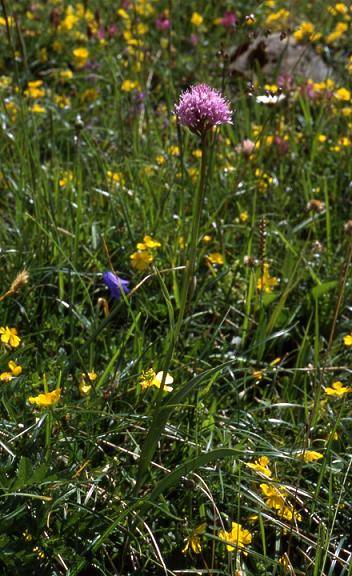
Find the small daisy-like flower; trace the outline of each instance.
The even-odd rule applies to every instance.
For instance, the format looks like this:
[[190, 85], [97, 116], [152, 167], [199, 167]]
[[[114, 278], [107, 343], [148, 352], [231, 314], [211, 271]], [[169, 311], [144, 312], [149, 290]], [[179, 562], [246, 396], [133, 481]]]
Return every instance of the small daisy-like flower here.
[[0, 327], [1, 341], [2, 342], [14, 348], [18, 347], [21, 341], [20, 337], [18, 336], [16, 328], [10, 328], [7, 326], [5, 327]]
[[61, 388], [58, 388], [53, 391], [40, 394], [38, 396], [34, 397], [29, 397], [28, 399], [29, 403], [37, 405], [39, 407], [50, 407], [57, 403], [61, 396]]
[[232, 116], [229, 103], [218, 91], [205, 84], [196, 84], [181, 94], [179, 102], [175, 107], [175, 111], [178, 119], [181, 125], [187, 126], [195, 133], [201, 136], [215, 126], [232, 123]]

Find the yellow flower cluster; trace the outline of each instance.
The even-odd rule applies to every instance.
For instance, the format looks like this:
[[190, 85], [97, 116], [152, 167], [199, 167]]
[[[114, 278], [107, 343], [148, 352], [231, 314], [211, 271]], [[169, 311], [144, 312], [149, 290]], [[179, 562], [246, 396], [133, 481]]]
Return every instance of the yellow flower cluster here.
[[138, 271], [145, 271], [154, 260], [155, 256], [155, 250], [161, 247], [161, 243], [150, 236], [146, 235], [143, 239], [143, 242], [139, 242], [136, 246], [137, 250], [130, 256], [132, 268]]
[[90, 393], [92, 388], [92, 384], [91, 383], [95, 381], [97, 379], [97, 375], [95, 371], [91, 371], [86, 374], [81, 374], [80, 378], [79, 389], [82, 396], [88, 396]]
[[293, 37], [299, 42], [306, 40], [313, 42], [319, 40], [321, 37], [321, 33], [317, 33], [315, 30], [315, 27], [313, 23], [306, 21], [301, 23], [298, 29], [293, 33]]
[[345, 22], [338, 22], [335, 27], [333, 31], [326, 37], [326, 41], [328, 44], [332, 44], [338, 40], [347, 32], [348, 28], [348, 24]]
[[275, 12], [274, 12], [268, 15], [265, 21], [265, 25], [270, 28], [273, 29], [281, 29], [287, 25], [290, 16], [290, 12], [283, 8]]
[[268, 507], [276, 511], [279, 517], [289, 521], [294, 520], [299, 521], [302, 519], [300, 514], [295, 510], [291, 503], [288, 502], [287, 497], [288, 495], [286, 490], [278, 487], [273, 484], [268, 484], [262, 483], [260, 487], [265, 498], [265, 502]]
[[4, 382], [8, 382], [14, 378], [15, 377], [19, 376], [22, 372], [22, 368], [21, 366], [16, 364], [17, 363], [13, 361], [9, 361], [8, 363], [8, 367], [10, 371], [4, 372], [0, 374], [0, 380]]

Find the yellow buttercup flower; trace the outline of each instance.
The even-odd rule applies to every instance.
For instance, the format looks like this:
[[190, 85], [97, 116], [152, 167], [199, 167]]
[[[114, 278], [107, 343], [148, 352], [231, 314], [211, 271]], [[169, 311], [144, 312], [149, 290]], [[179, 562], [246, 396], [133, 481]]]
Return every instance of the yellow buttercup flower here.
[[240, 214], [240, 221], [244, 223], [245, 222], [248, 220], [249, 216], [247, 211], [242, 211]]
[[217, 251], [206, 256], [207, 262], [213, 265], [222, 265], [224, 264], [224, 260], [223, 256], [219, 253]]
[[75, 48], [72, 52], [74, 58], [74, 62], [77, 68], [83, 68], [86, 64], [89, 56], [89, 52], [87, 48], [83, 47]]
[[320, 453], [315, 451], [310, 450], [306, 450], [299, 453], [298, 452], [298, 457], [304, 460], [304, 462], [309, 463], [323, 458], [323, 454]]
[[[140, 383], [142, 388], [144, 389], [152, 387], [160, 388], [163, 378], [163, 373], [162, 371], [155, 373], [153, 369], [150, 369], [144, 372], [143, 372], [140, 378]], [[167, 372], [165, 379], [165, 384], [163, 390], [169, 392], [170, 392], [174, 389], [170, 385], [174, 380], [172, 376]]]
[[61, 396], [61, 388], [58, 388], [53, 391], [40, 394], [37, 396], [28, 398], [29, 403], [37, 405], [39, 407], [50, 407], [56, 404], [60, 398]]
[[287, 497], [287, 491], [274, 485], [266, 484], [260, 484], [260, 487], [265, 497], [265, 502], [268, 507], [274, 509], [280, 517], [284, 519], [289, 521], [293, 520], [299, 521], [302, 519], [301, 516], [286, 499]]
[[23, 94], [28, 97], [33, 99], [37, 99], [42, 97], [45, 95], [45, 91], [42, 86], [43, 86], [43, 82], [42, 80], [39, 80], [35, 81], [29, 81], [26, 89]]
[[205, 531], [206, 527], [206, 523], [203, 523], [197, 527], [188, 537], [185, 544], [184, 548], [182, 549], [182, 553], [186, 553], [190, 549], [196, 554], [200, 554], [202, 550], [201, 540], [201, 536]]
[[153, 261], [154, 259], [153, 255], [148, 252], [147, 250], [139, 250], [135, 252], [130, 256], [132, 268], [138, 271], [145, 271]]
[[349, 334], [343, 337], [343, 339], [345, 346], [350, 347], [348, 346], [352, 346], [352, 333]]
[[20, 337], [17, 335], [17, 331], [16, 328], [10, 328], [8, 326], [4, 327], [0, 327], [1, 341], [2, 342], [14, 348], [18, 347], [21, 341]]
[[268, 507], [275, 509], [279, 509], [284, 507], [287, 494], [285, 490], [279, 488], [273, 485], [265, 484], [260, 484], [260, 487], [263, 493], [266, 498], [266, 503]]
[[242, 551], [246, 554], [245, 548], [251, 543], [252, 539], [252, 535], [247, 529], [243, 529], [241, 524], [235, 523], [237, 522], [232, 522], [230, 533], [222, 529], [219, 533], [219, 538], [226, 542], [226, 547], [228, 551], [232, 551], [237, 548]]
[[126, 79], [128, 80], [124, 80], [121, 86], [121, 90], [125, 92], [131, 92], [131, 91], [140, 89], [140, 85], [139, 85], [138, 81], [133, 81]]
[[325, 388], [325, 393], [330, 396], [342, 397], [346, 394], [350, 392], [352, 392], [352, 388], [343, 386], [343, 382], [337, 381], [331, 384], [333, 385], [330, 387]]
[[157, 240], [153, 239], [150, 235], [146, 235], [145, 237], [144, 235], [143, 241], [142, 243], [138, 243], [136, 247], [137, 247], [138, 250], [142, 250], [155, 249], [161, 247], [161, 243]]
[[268, 477], [271, 477], [272, 473], [268, 466], [270, 461], [268, 457], [266, 456], [262, 456], [257, 460], [253, 463], [246, 463], [246, 466], [254, 470], [260, 474], [262, 474]]
[[202, 15], [197, 12], [193, 12], [191, 19], [191, 23], [196, 27], [199, 27], [203, 23], [203, 19]]
[[343, 88], [340, 88], [334, 92], [334, 98], [339, 101], [347, 102], [351, 100], [351, 93], [349, 89], [341, 87]]
[[40, 114], [45, 113], [45, 107], [44, 107], [37, 103], [34, 103], [30, 108], [33, 113]]

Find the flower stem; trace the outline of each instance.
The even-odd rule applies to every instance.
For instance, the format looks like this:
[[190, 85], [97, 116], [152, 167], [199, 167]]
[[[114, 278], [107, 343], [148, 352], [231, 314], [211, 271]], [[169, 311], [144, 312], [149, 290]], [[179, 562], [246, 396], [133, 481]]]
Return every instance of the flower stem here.
[[192, 213], [192, 225], [190, 243], [187, 252], [187, 259], [185, 272], [182, 286], [179, 312], [175, 329], [174, 341], [176, 346], [180, 332], [186, 309], [188, 297], [192, 283], [197, 256], [197, 248], [199, 237], [200, 222], [206, 187], [206, 178], [208, 150], [208, 135], [206, 132], [201, 139], [201, 147], [202, 153], [200, 175], [199, 184], [194, 197]]

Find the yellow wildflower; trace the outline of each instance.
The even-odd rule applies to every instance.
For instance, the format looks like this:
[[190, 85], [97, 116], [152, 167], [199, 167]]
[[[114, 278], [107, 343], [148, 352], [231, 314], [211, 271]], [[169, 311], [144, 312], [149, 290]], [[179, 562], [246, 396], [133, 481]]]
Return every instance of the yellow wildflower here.
[[242, 550], [246, 555], [245, 547], [251, 543], [252, 539], [252, 535], [247, 529], [243, 529], [241, 525], [235, 522], [232, 522], [230, 533], [222, 529], [219, 533], [219, 538], [226, 542], [226, 547], [228, 551], [232, 551], [237, 547], [240, 551]]
[[65, 82], [72, 79], [73, 77], [73, 72], [69, 69], [64, 69], [59, 71], [59, 78], [60, 82]]
[[197, 27], [201, 26], [203, 22], [203, 18], [202, 15], [197, 12], [193, 12], [191, 19], [191, 23], [196, 27]]
[[203, 523], [197, 527], [188, 537], [185, 544], [184, 548], [182, 549], [182, 553], [186, 553], [190, 548], [195, 554], [197, 554], [201, 553], [202, 549], [201, 540], [200, 536], [205, 532], [206, 527], [206, 523]]
[[107, 178], [113, 183], [119, 184], [123, 184], [124, 182], [124, 178], [122, 173], [120, 172], [114, 172], [110, 170], [108, 170], [106, 174]]
[[342, 87], [335, 91], [334, 94], [335, 99], [339, 101], [347, 102], [351, 100], [351, 94], [350, 90], [347, 89]]
[[265, 21], [265, 25], [269, 27], [270, 28], [280, 28], [284, 27], [287, 23], [290, 15], [289, 11], [285, 9], [281, 9], [276, 12], [274, 12], [268, 15]]
[[246, 463], [247, 467], [252, 469], [259, 473], [264, 475], [268, 477], [271, 477], [272, 473], [268, 466], [270, 461], [268, 457], [266, 456], [262, 456], [257, 460], [253, 463]]
[[177, 156], [180, 155], [180, 150], [179, 146], [173, 145], [168, 148], [168, 153], [173, 156]]
[[334, 30], [326, 37], [326, 41], [329, 45], [333, 43], [342, 37], [348, 29], [348, 24], [345, 22], [338, 22], [336, 25]]
[[128, 80], [124, 80], [121, 86], [121, 90], [125, 92], [130, 92], [134, 90], [138, 90], [140, 87], [138, 81], [133, 81], [126, 79]]
[[157, 155], [155, 159], [157, 164], [161, 166], [161, 165], [165, 164], [166, 160], [164, 156], [162, 154], [158, 154], [160, 155]]
[[28, 399], [29, 403], [37, 405], [39, 407], [50, 407], [57, 403], [61, 396], [61, 388], [58, 388], [53, 391], [40, 394], [38, 396], [34, 397], [29, 397]]
[[343, 339], [345, 346], [349, 347], [352, 346], [352, 333], [349, 334], [343, 337]]
[[18, 347], [21, 341], [20, 337], [17, 335], [17, 331], [16, 328], [10, 328], [8, 326], [4, 327], [0, 327], [1, 341], [2, 342], [14, 348]]
[[252, 372], [252, 376], [257, 382], [262, 380], [263, 378], [263, 371], [259, 370], [255, 370]]
[[79, 47], [79, 48], [74, 49], [72, 53], [74, 58], [74, 62], [77, 68], [83, 68], [86, 64], [89, 56], [89, 52], [87, 48], [83, 47]]
[[262, 275], [257, 281], [257, 289], [266, 293], [271, 293], [274, 287], [278, 285], [278, 279], [275, 277], [271, 277], [269, 271], [269, 265], [268, 263], [264, 263]]
[[43, 82], [42, 80], [39, 80], [35, 81], [29, 81], [26, 89], [23, 94], [28, 97], [33, 99], [37, 99], [43, 97], [45, 94], [45, 90], [41, 87], [43, 86]]
[[313, 462], [322, 458], [324, 458], [322, 454], [318, 452], [310, 450], [306, 450], [298, 453], [298, 457], [304, 460], [304, 462], [308, 463]]
[[8, 366], [11, 371], [12, 375], [16, 377], [17, 376], [19, 376], [22, 372], [23, 370], [21, 366], [16, 364], [16, 362], [12, 361], [9, 361]]
[[247, 211], [243, 211], [241, 212], [239, 217], [241, 222], [245, 223], [248, 220], [249, 216]]
[[222, 255], [223, 254], [218, 253], [217, 251], [206, 256], [207, 262], [211, 264], [212, 265], [223, 265], [224, 263], [224, 259]]
[[[144, 372], [143, 372], [140, 378], [140, 383], [142, 388], [144, 389], [152, 387], [160, 388], [163, 378], [164, 373], [160, 370], [157, 374], [153, 369], [150, 369]], [[170, 385], [174, 380], [172, 376], [167, 372], [165, 379], [165, 384], [163, 390], [164, 391], [170, 392], [174, 389]]]
[[266, 503], [268, 507], [278, 510], [284, 507], [287, 494], [285, 490], [279, 488], [273, 485], [265, 484], [260, 484], [260, 487], [263, 493], [266, 498]]
[[135, 252], [130, 256], [132, 268], [133, 268], [138, 271], [145, 271], [153, 261], [154, 259], [153, 255], [151, 254], [146, 250], [142, 250], [142, 251], [139, 250]]
[[157, 248], [161, 247], [161, 243], [158, 241], [153, 239], [150, 235], [146, 235], [143, 239], [143, 242], [137, 244], [137, 249], [140, 250], [145, 250]]
[[352, 392], [352, 388], [343, 386], [343, 382], [337, 381], [331, 384], [333, 385], [330, 387], [325, 388], [325, 393], [330, 396], [342, 397], [346, 394], [350, 392]]
[[303, 40], [304, 39], [306, 39], [310, 41], [314, 41], [318, 40], [321, 36], [321, 34], [316, 32], [315, 31], [315, 25], [310, 22], [306, 21], [301, 23], [299, 27], [293, 34], [294, 38], [299, 42]]
[[36, 103], [31, 106], [31, 111], [34, 113], [40, 114], [45, 113], [45, 108], [39, 104], [37, 103]]

